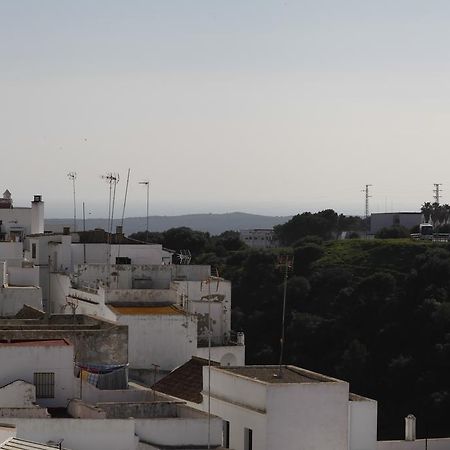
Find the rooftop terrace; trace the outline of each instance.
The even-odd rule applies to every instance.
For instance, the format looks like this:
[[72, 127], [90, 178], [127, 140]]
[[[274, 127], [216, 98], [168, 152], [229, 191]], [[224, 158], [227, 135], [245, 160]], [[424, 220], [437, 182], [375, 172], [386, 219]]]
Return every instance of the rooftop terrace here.
[[224, 371], [265, 383], [274, 384], [281, 384], [285, 383], [296, 384], [310, 383], [331, 382], [340, 382], [340, 380], [336, 379], [314, 372], [304, 369], [292, 366], [282, 366], [281, 373], [281, 377], [280, 375], [279, 366], [271, 365], [273, 366], [250, 366], [228, 367], [222, 367], [219, 369]]

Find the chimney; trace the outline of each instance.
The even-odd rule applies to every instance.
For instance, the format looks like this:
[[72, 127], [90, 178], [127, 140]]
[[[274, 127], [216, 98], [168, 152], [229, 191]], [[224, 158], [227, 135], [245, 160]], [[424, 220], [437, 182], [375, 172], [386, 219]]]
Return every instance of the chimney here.
[[70, 235], [70, 227], [69, 227], [65, 226], [67, 227], [63, 227], [63, 235]]
[[410, 414], [405, 418], [405, 441], [415, 441], [416, 439], [416, 418], [414, 415]]
[[31, 234], [40, 234], [44, 233], [44, 203], [41, 195], [34, 195], [34, 199], [31, 203]]
[[116, 235], [118, 235], [123, 236], [123, 226], [119, 225], [117, 225], [116, 228]]

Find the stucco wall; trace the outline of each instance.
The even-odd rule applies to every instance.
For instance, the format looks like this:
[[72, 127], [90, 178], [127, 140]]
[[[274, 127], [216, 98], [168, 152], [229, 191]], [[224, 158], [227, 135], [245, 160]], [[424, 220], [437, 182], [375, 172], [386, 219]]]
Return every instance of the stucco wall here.
[[[163, 446], [179, 446], [185, 448], [206, 448], [208, 432], [208, 419], [206, 418], [172, 418], [150, 419], [136, 419], [136, 431], [140, 439], [153, 444], [157, 444]], [[222, 420], [217, 417], [211, 417], [211, 439], [210, 444], [213, 449], [222, 443]]]
[[40, 287], [0, 287], [0, 316], [13, 316], [19, 312], [25, 304], [42, 310], [42, 295]]
[[129, 337], [129, 360], [130, 368], [145, 369], [151, 369], [153, 364], [158, 364], [161, 370], [171, 370], [187, 361], [196, 353], [197, 343], [197, 322], [195, 316], [177, 315], [150, 315], [120, 315], [117, 319], [120, 324], [128, 325]]
[[33, 441], [44, 442], [52, 441], [57, 442], [64, 438], [63, 446], [73, 450], [134, 450], [137, 446], [137, 441], [134, 434], [135, 428], [135, 424], [133, 419], [119, 419], [103, 420], [81, 419], [22, 419], [12, 418], [7, 421], [17, 426], [17, 437]]
[[23, 260], [23, 242], [0, 242], [0, 260]]
[[450, 450], [450, 438], [440, 438], [436, 439], [428, 439], [427, 444], [424, 439], [420, 439], [415, 441], [377, 441], [377, 450], [422, 450], [426, 448], [429, 450]]
[[20, 267], [8, 265], [8, 279], [9, 285], [18, 286], [39, 286], [39, 271], [38, 267]]
[[26, 382], [22, 380], [17, 380], [5, 385], [0, 388], [0, 408], [21, 407], [30, 407], [34, 405], [35, 399], [35, 387], [33, 384]]
[[74, 345], [76, 361], [82, 363], [107, 364], [126, 364], [128, 360], [128, 330], [126, 326], [108, 322], [98, 322], [94, 319], [84, 318], [78, 316], [63, 315], [51, 317], [50, 321], [44, 320], [38, 320], [28, 323], [26, 328], [22, 326], [23, 321], [7, 321], [12, 328], [16, 324], [16, 329], [0, 329], [0, 339], [59, 339], [64, 338], [68, 340]]
[[[218, 362], [223, 366], [236, 366], [245, 365], [245, 346], [219, 346], [211, 348], [211, 360]], [[208, 347], [199, 347], [196, 351], [196, 356], [207, 359], [208, 357]]]
[[278, 449], [289, 450], [348, 450], [348, 404], [349, 388], [348, 383], [340, 382], [311, 382], [313, 383], [270, 384], [268, 388], [267, 405], [267, 427], [266, 434], [267, 450], [274, 450]]
[[70, 399], [75, 396], [75, 379], [73, 373], [73, 363], [74, 357], [72, 345], [56, 346], [20, 346], [5, 346], [0, 346], [0, 361], [8, 361], [8, 364], [2, 364], [0, 368], [0, 385], [4, 385], [13, 381], [22, 380], [32, 384], [34, 383], [33, 373], [38, 372], [53, 372], [55, 379], [54, 398], [45, 399], [37, 397], [36, 401], [40, 406], [49, 407], [66, 407]]
[[365, 399], [361, 397], [359, 400], [349, 402], [349, 450], [377, 450], [377, 402], [369, 399]]

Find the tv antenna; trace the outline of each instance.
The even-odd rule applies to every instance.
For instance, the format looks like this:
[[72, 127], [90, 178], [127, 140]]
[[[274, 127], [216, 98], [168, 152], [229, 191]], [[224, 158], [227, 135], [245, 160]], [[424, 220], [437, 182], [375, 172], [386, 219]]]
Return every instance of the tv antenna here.
[[146, 242], [148, 242], [149, 228], [149, 183], [150, 183], [148, 179], [140, 182], [138, 184], [145, 185], [147, 190], [146, 207]]
[[73, 211], [74, 219], [74, 226], [73, 228], [75, 233], [76, 231], [76, 183], [77, 173], [75, 172], [69, 172], [67, 175], [68, 179], [72, 181], [73, 189], [73, 203], [74, 213]]
[[282, 368], [284, 347], [285, 337], [285, 322], [286, 304], [287, 290], [288, 272], [293, 269], [294, 260], [294, 256], [285, 254], [279, 256], [277, 262], [276, 267], [284, 271], [283, 301], [282, 312], [281, 334], [280, 343], [280, 348], [279, 367], [278, 374], [274, 375], [278, 378], [282, 378]]
[[176, 256], [178, 260], [180, 265], [189, 265], [191, 261], [192, 258], [191, 253], [189, 249], [183, 249], [176, 253]]
[[113, 173], [109, 172], [101, 177], [109, 184], [109, 196], [108, 219], [107, 246], [107, 262], [106, 260], [107, 268], [107, 286], [109, 287], [110, 278], [111, 262], [111, 238], [113, 222], [116, 190], [117, 183], [119, 182], [119, 173]]

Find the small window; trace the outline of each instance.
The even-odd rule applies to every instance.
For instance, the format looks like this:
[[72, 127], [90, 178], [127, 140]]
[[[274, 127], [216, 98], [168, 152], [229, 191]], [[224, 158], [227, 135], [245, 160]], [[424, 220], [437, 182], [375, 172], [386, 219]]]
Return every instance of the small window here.
[[225, 420], [223, 422], [223, 448], [231, 448], [229, 447], [230, 443], [230, 422]]
[[31, 256], [34, 260], [36, 257], [36, 243], [32, 243], [32, 254]]
[[251, 450], [253, 449], [252, 440], [252, 429], [246, 428], [244, 428], [244, 450]]
[[36, 388], [36, 398], [55, 398], [54, 391], [54, 373], [34, 373], [34, 384]]

